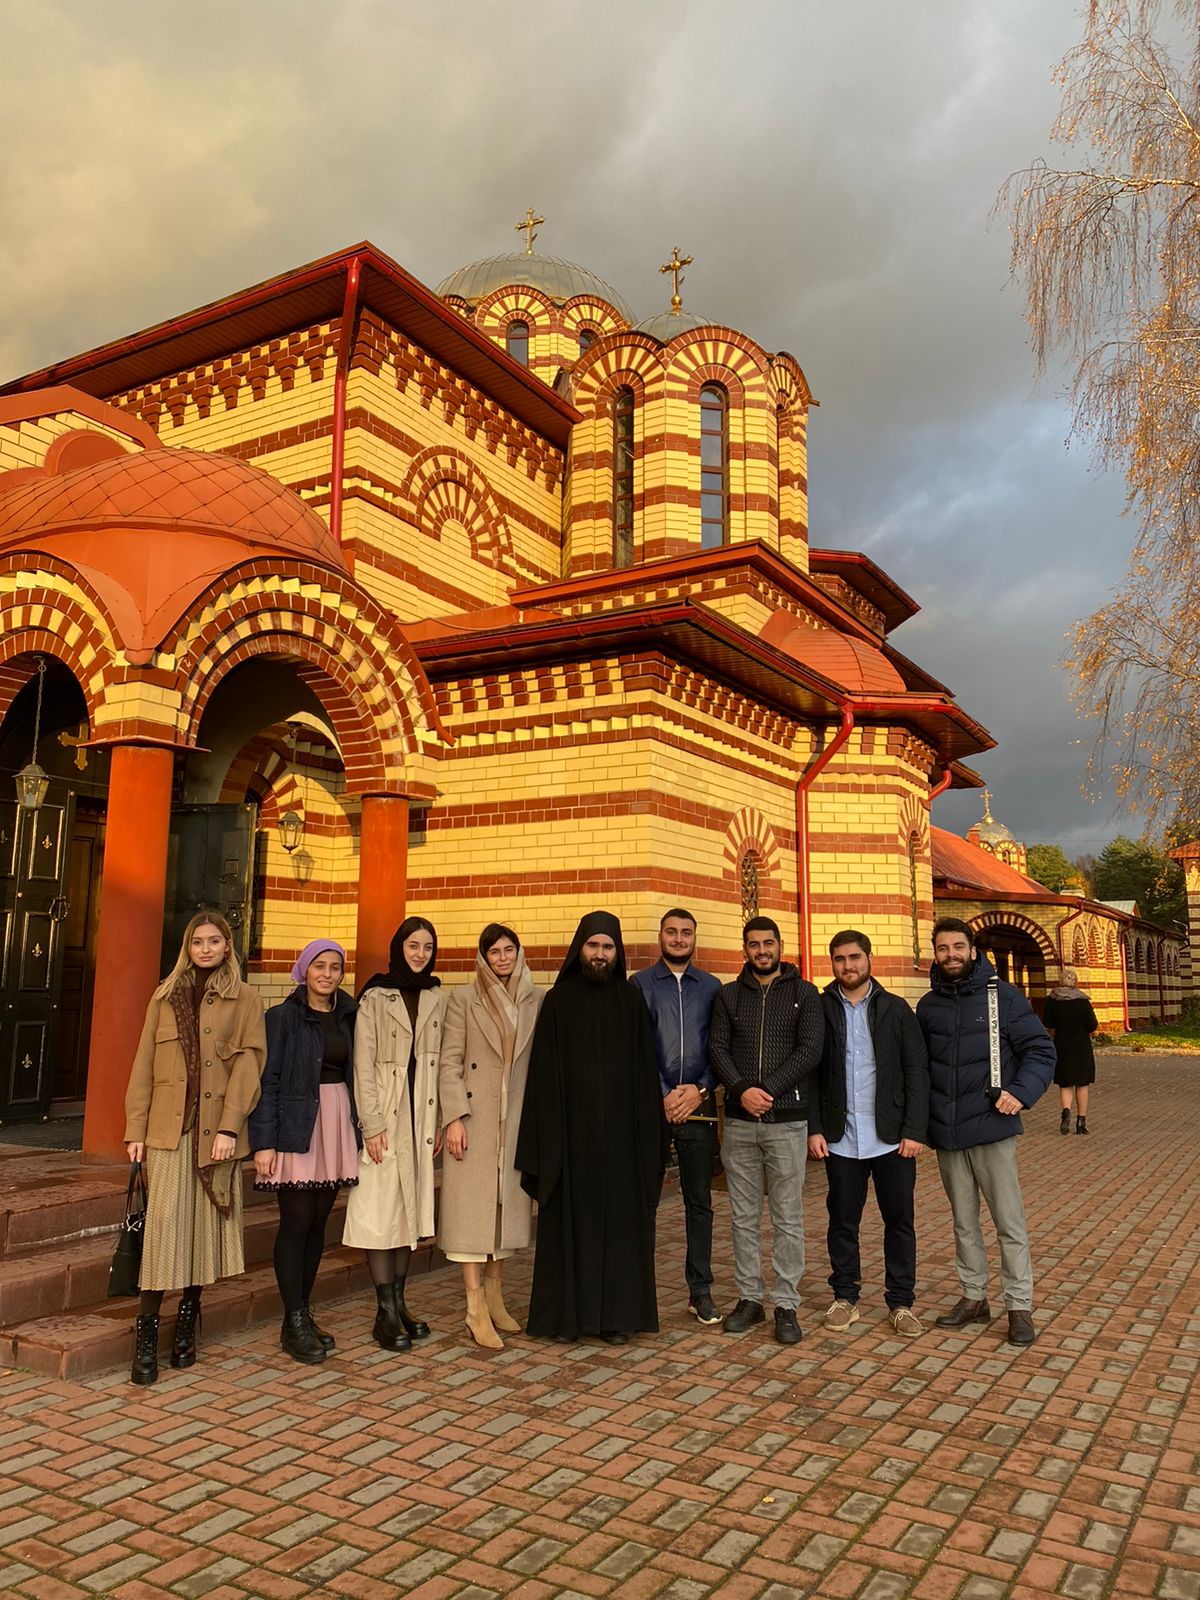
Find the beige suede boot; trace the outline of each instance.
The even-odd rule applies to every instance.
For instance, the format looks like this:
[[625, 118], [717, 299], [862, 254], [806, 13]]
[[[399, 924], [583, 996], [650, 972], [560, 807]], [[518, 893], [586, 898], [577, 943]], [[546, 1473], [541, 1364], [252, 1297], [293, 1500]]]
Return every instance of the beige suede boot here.
[[499, 1276], [484, 1276], [484, 1293], [493, 1326], [502, 1333], [521, 1333], [521, 1326], [506, 1309], [503, 1298], [502, 1283]]
[[496, 1331], [491, 1318], [483, 1289], [479, 1288], [467, 1288], [467, 1305], [466, 1326], [476, 1344], [485, 1349], [503, 1349], [503, 1343]]

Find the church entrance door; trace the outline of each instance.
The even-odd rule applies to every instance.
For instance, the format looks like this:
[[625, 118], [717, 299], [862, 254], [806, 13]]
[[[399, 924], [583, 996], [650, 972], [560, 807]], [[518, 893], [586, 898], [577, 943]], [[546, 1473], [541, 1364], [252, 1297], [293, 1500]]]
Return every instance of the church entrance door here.
[[65, 946], [64, 934], [68, 905], [66, 882], [76, 796], [63, 785], [52, 781], [40, 809], [26, 812], [12, 800], [0, 801], [0, 1102], [0, 1121], [28, 1121], [47, 1117], [54, 1085], [60, 987]]
[[235, 951], [244, 969], [252, 914], [252, 870], [257, 808], [247, 802], [179, 805], [172, 810], [161, 970], [168, 972], [175, 963], [188, 920], [203, 906], [220, 911], [232, 927]]

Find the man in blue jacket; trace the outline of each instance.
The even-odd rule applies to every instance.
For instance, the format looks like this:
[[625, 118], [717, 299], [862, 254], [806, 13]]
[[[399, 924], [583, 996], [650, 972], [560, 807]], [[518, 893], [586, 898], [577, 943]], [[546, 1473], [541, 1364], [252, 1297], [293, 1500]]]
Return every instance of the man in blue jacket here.
[[717, 1148], [717, 1124], [713, 1074], [708, 1063], [709, 1024], [714, 998], [721, 986], [717, 978], [694, 965], [697, 925], [693, 914], [681, 908], [672, 908], [660, 919], [660, 959], [655, 965], [634, 975], [630, 981], [641, 991], [650, 1014], [665, 1114], [675, 1146], [686, 1227], [685, 1275], [689, 1293], [689, 1312], [704, 1324], [718, 1324], [722, 1318], [713, 1301], [711, 1256], [713, 1215], [711, 1188]]
[[[1008, 1342], [1020, 1346], [1034, 1343], [1032, 1264], [1016, 1162], [1016, 1138], [1021, 1132], [1020, 1112], [1036, 1103], [1052, 1081], [1056, 1055], [1049, 1036], [1021, 991], [998, 979], [993, 967], [976, 949], [970, 925], [955, 918], [942, 918], [934, 926], [930, 992], [919, 1001], [916, 1012], [929, 1050], [931, 1080], [929, 1141], [937, 1151], [941, 1178], [953, 1212], [960, 1300], [936, 1325], [953, 1328], [991, 1320], [987, 1296], [988, 1265], [979, 1217], [980, 1194], [986, 1201], [1000, 1242], [1002, 1283], [1008, 1315]], [[999, 1083], [993, 1081], [989, 989], [994, 990]]]

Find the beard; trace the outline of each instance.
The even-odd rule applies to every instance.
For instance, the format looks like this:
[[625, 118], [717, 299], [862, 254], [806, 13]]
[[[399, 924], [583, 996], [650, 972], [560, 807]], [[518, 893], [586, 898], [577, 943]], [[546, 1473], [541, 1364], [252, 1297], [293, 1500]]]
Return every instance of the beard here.
[[967, 959], [957, 971], [939, 963], [939, 973], [950, 982], [960, 982], [970, 977], [976, 966], [975, 960]]
[[589, 983], [595, 985], [603, 985], [611, 980], [615, 971], [615, 961], [598, 962], [594, 961], [582, 961], [581, 970], [585, 980]]

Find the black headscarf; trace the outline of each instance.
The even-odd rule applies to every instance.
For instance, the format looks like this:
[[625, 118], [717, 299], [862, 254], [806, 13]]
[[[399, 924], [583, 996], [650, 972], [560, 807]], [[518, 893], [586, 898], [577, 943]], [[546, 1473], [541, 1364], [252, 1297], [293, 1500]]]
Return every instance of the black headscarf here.
[[616, 959], [613, 980], [624, 981], [627, 975], [622, 935], [619, 919], [612, 914], [604, 911], [595, 911], [584, 916], [580, 921], [561, 968], [555, 980], [555, 985], [582, 971], [581, 954], [583, 946], [590, 938], [599, 935], [612, 938], [616, 946]]
[[[441, 981], [433, 972], [437, 958], [438, 946], [436, 930], [431, 922], [420, 916], [410, 916], [403, 921], [390, 942], [389, 966], [386, 972], [378, 972], [368, 979], [359, 992], [359, 997], [372, 988], [379, 987], [403, 991], [419, 991], [439, 986]], [[418, 930], [428, 931], [433, 941], [433, 953], [427, 966], [420, 973], [413, 971], [406, 960], [403, 949], [405, 941]]]

